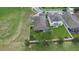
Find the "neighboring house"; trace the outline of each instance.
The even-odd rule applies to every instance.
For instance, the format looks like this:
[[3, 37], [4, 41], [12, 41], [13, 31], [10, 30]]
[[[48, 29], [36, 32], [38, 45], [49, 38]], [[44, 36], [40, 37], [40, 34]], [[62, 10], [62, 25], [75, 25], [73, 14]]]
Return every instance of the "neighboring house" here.
[[56, 28], [63, 25], [63, 24], [62, 20], [58, 17], [60, 15], [57, 13], [52, 13], [48, 12], [48, 19], [50, 26], [56, 27]]
[[33, 16], [32, 15], [32, 19], [34, 26], [34, 30], [37, 32], [44, 31], [44, 32], [48, 30], [46, 19], [45, 14], [43, 13], [39, 13], [37, 14]]
[[79, 33], [79, 20], [74, 13], [73, 15], [67, 12], [66, 13], [65, 12], [63, 16], [64, 20], [64, 23], [67, 27], [71, 33]]

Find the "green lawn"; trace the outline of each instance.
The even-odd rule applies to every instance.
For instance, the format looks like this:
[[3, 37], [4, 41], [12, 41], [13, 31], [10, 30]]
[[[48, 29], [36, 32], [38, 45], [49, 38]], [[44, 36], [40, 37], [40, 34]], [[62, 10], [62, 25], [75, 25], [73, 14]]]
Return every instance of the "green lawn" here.
[[[63, 44], [62, 45], [53, 43], [50, 43], [50, 45], [46, 47], [40, 44], [33, 45], [31, 48], [27, 48], [26, 50], [31, 51], [79, 51], [79, 43], [75, 44], [72, 42], [63, 42]], [[59, 37], [57, 38], [62, 37], [62, 38], [65, 37], [70, 37], [69, 34], [68, 34], [63, 26], [62, 26], [58, 28], [53, 28], [55, 29], [51, 28], [52, 32], [51, 31], [52, 35], [51, 33], [52, 37], [52, 38], [56, 38]], [[79, 37], [79, 34], [75, 34], [74, 37]], [[40, 35], [37, 35], [37, 37], [40, 37]], [[36, 33], [36, 34], [40, 34], [38, 33]], [[43, 33], [42, 31], [41, 34]], [[31, 33], [33, 34], [35, 34], [33, 33]], [[53, 29], [53, 30], [52, 31], [52, 29]], [[44, 35], [45, 35], [45, 34], [44, 33]], [[34, 35], [34, 36], [35, 36], [36, 35]], [[50, 38], [50, 35], [49, 36]], [[47, 36], [46, 35], [46, 37], [47, 37]]]
[[75, 38], [79, 38], [79, 34], [72, 34]]
[[64, 26], [59, 26], [61, 27], [55, 28], [51, 27], [52, 37], [53, 38], [65, 38], [70, 37], [69, 33], [67, 31]]
[[33, 45], [32, 48], [28, 48], [25, 50], [30, 51], [79, 51], [79, 44], [76, 45], [71, 42], [64, 42], [62, 45], [56, 44], [53, 43], [46, 47], [38, 44], [37, 45]]
[[[32, 28], [30, 34], [33, 36], [29, 38], [32, 40], [36, 40], [34, 39], [39, 40], [49, 40], [58, 38], [62, 38], [62, 39], [66, 37], [70, 37], [70, 36], [66, 30], [64, 26], [61, 26], [57, 28], [50, 27], [49, 32], [35, 32]], [[62, 45], [53, 43], [50, 43], [50, 45], [46, 47], [47, 46], [43, 46], [43, 44], [37, 44], [32, 46], [34, 47], [30, 48], [26, 48], [26, 50], [37, 51], [59, 51], [66, 50], [64, 51], [69, 50], [78, 50], [79, 49], [76, 45], [73, 45], [72, 42], [68, 42], [70, 43], [66, 42], [65, 44], [65, 41]], [[73, 47], [77, 47], [78, 49], [77, 49]]]
[[19, 24], [20, 20], [21, 16], [20, 18], [22, 9], [20, 8], [10, 8], [6, 7], [8, 8], [3, 7], [5, 8], [0, 8], [0, 40], [3, 39], [5, 39], [9, 37], [15, 33]]
[[70, 36], [66, 30], [64, 26], [60, 26], [59, 28], [55, 28], [51, 27], [50, 28], [48, 32], [36, 32], [32, 29], [31, 28], [31, 32], [30, 32], [32, 36], [32, 38], [30, 36], [31, 40], [33, 37], [33, 39], [40, 40], [51, 40], [52, 39], [63, 38], [61, 39], [65, 38], [70, 37]]
[[29, 21], [30, 15], [34, 12], [32, 12], [31, 8], [27, 7], [28, 8], [18, 7], [0, 7], [0, 50], [23, 50], [25, 46], [21, 45], [24, 44], [25, 40], [29, 37], [29, 29], [30, 19]]

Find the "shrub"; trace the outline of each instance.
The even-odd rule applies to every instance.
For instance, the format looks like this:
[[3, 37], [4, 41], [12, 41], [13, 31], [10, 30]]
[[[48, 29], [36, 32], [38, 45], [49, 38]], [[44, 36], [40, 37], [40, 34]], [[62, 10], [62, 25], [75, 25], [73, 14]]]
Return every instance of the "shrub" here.
[[31, 43], [27, 40], [25, 40], [25, 46], [29, 46], [30, 44]]
[[75, 14], [78, 10], [79, 12], [79, 8], [75, 8], [74, 11]]
[[30, 35], [30, 40], [35, 40], [34, 36], [32, 35]]
[[60, 39], [59, 37], [58, 44], [62, 45], [64, 41], [61, 37]]
[[79, 38], [75, 38], [71, 41], [75, 44], [79, 43]]
[[43, 46], [41, 47], [45, 47], [49, 46], [49, 42], [45, 40], [41, 40], [39, 43], [39, 45]]

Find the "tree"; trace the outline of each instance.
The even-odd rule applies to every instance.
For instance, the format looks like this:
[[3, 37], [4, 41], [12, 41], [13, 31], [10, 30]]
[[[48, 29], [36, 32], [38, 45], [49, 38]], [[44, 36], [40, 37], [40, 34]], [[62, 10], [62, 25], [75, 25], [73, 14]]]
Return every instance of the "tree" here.
[[75, 9], [74, 7], [74, 12], [75, 14], [78, 10], [79, 12], [79, 8], [77, 7]]
[[65, 7], [64, 6], [63, 11], [66, 12], [67, 7]]

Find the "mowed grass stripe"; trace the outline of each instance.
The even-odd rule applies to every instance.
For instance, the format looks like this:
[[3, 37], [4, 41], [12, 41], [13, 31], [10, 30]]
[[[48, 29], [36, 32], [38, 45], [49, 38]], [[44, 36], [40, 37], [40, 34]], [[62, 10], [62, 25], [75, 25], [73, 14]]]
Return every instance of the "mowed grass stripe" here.
[[0, 14], [1, 12], [0, 16], [1, 14], [0, 19], [0, 39], [5, 39], [9, 37], [15, 33], [18, 27], [19, 23], [21, 19], [20, 18], [22, 17], [20, 17], [22, 10], [23, 12], [22, 8], [0, 8]]

